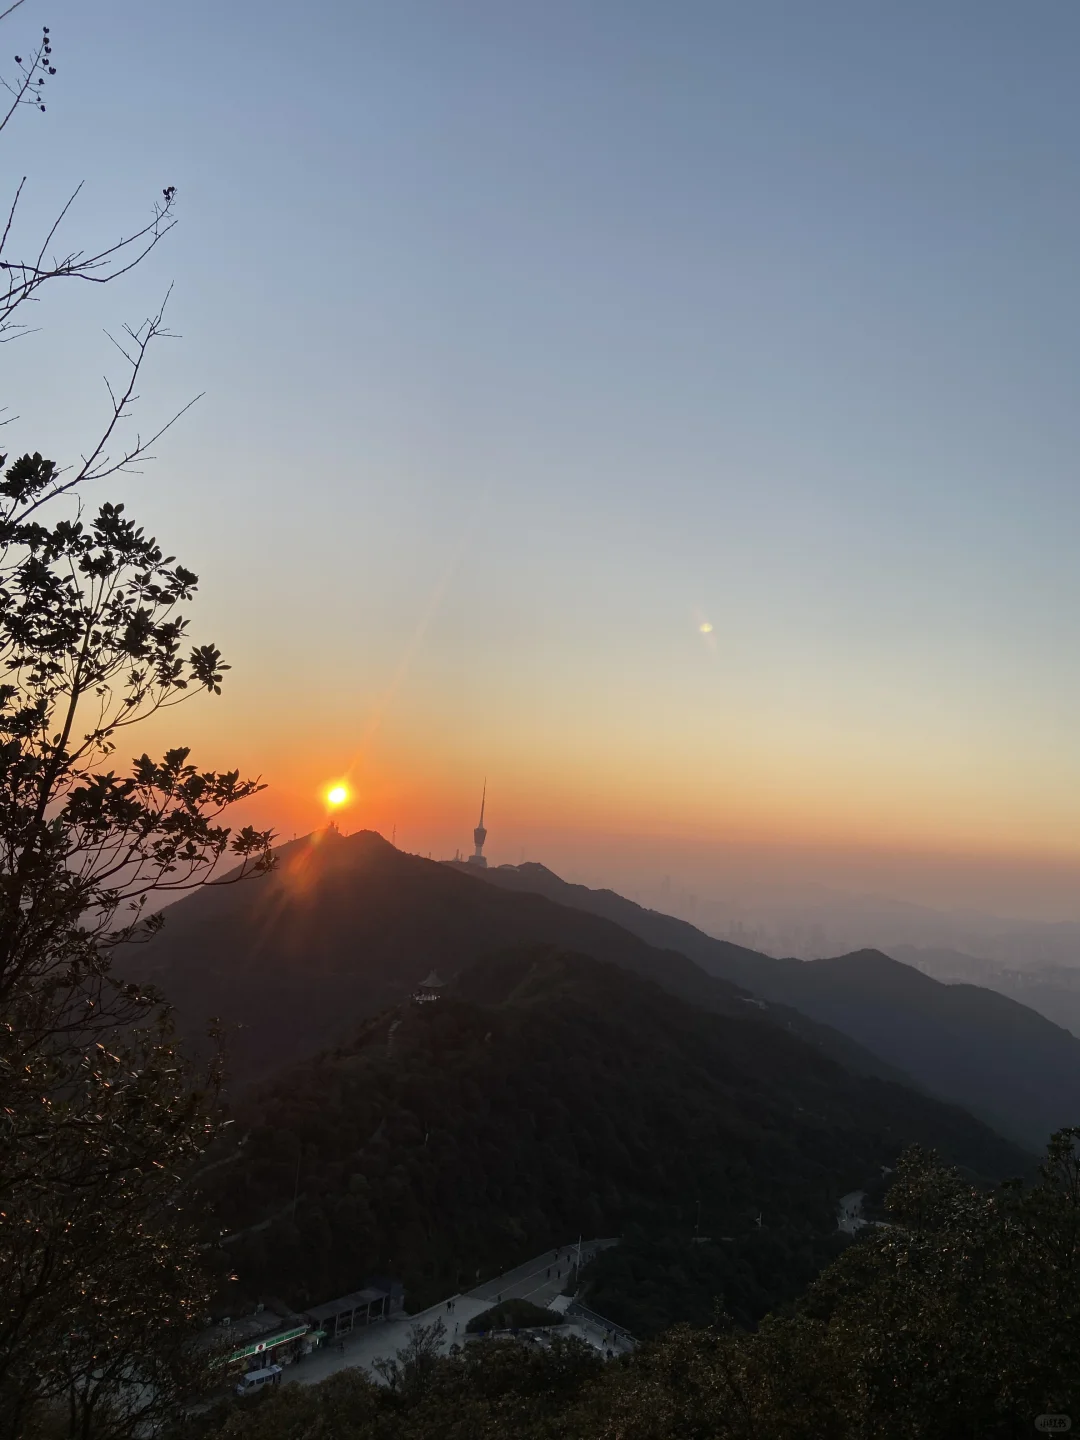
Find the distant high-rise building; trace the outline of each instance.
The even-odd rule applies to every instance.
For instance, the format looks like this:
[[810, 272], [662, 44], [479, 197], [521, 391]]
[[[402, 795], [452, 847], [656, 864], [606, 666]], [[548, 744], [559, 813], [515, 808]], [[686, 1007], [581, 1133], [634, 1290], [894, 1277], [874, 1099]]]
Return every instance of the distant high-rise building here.
[[467, 858], [469, 864], [483, 867], [487, 867], [487, 858], [482, 854], [487, 832], [484, 826], [484, 812], [486, 800], [486, 780], [484, 785], [479, 823], [474, 830], [474, 837], [475, 849], [473, 854]]

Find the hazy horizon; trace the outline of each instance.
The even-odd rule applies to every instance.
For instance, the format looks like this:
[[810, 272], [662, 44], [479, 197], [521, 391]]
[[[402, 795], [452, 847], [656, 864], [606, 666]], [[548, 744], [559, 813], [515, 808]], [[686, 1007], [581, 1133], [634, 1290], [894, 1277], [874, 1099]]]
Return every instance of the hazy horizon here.
[[[1033, 879], [1005, 864], [988, 876], [985, 858], [856, 853], [851, 855], [709, 846], [643, 836], [568, 836], [522, 828], [516, 841], [500, 831], [488, 814], [485, 856], [491, 866], [539, 863], [572, 884], [615, 891], [645, 907], [685, 919], [712, 935], [767, 953], [813, 959], [861, 948], [953, 950], [995, 965], [1080, 964], [1080, 915], [1075, 900], [1075, 873], [1066, 866], [1050, 874], [1039, 865]], [[467, 859], [473, 838], [434, 832], [428, 844], [391, 826], [352, 825], [347, 811], [334, 819], [344, 837], [373, 831], [405, 853], [444, 862]], [[321, 834], [316, 830], [280, 834], [281, 845]], [[957, 867], [946, 876], [940, 872], [945, 857]]]

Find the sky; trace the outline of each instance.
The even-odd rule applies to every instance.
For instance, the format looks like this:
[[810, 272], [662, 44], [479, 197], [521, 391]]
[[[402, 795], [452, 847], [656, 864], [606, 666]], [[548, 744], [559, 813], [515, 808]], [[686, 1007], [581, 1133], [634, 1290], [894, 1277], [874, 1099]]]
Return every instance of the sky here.
[[1080, 918], [1080, 486], [1080, 286], [1080, 11], [1064, 1], [910, 0], [903, 7], [853, 1], [381, 0], [190, 0], [187, 5], [28, 0], [2, 27], [12, 54], [49, 23], [57, 68], [45, 115], [27, 111], [0, 145], [6, 187], [28, 175], [22, 229], [29, 240], [78, 182], [86, 182], [65, 232], [76, 249], [140, 223], [164, 185], [177, 186], [180, 225], [139, 270], [114, 286], [52, 289], [34, 317], [39, 330], [4, 351], [9, 445], [74, 458], [98, 423], [110, 348], [102, 332], [147, 315], [169, 288], [172, 328], [140, 392], [143, 429], [206, 392], [156, 449], [156, 462], [109, 489], [203, 579], [192, 631], [221, 645], [233, 667], [223, 697], [193, 702], [142, 743], [190, 743], [201, 761], [261, 774], [269, 785], [251, 814], [290, 835], [323, 823], [325, 785], [344, 778], [354, 793], [344, 827], [374, 826], [409, 850], [446, 856], [468, 846], [485, 778], [492, 860], [542, 859], [585, 879], [646, 887], [674, 869], [701, 890], [744, 871], [1035, 915]]

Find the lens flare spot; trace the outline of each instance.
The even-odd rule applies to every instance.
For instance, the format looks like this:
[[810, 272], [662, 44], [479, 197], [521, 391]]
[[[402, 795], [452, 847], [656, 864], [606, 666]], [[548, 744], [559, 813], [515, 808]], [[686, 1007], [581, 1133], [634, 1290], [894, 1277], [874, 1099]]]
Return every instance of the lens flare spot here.
[[703, 635], [708, 635], [713, 633], [714, 628], [712, 623], [704, 620], [699, 626], [699, 632]]

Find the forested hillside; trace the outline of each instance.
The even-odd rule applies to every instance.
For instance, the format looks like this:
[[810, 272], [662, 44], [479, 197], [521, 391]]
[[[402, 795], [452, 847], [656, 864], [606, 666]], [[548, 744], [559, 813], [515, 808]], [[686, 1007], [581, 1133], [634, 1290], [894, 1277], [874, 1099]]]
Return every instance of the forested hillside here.
[[614, 966], [544, 947], [481, 962], [463, 972], [453, 994], [431, 1005], [409, 1005], [370, 1020], [356, 1042], [283, 1072], [237, 1110], [238, 1154], [206, 1178], [207, 1194], [226, 1233], [271, 1223], [228, 1244], [222, 1252], [249, 1300], [272, 1292], [303, 1304], [348, 1291], [371, 1271], [402, 1273], [411, 1305], [421, 1305], [557, 1243], [639, 1227], [651, 1234], [730, 1236], [729, 1305], [747, 1323], [796, 1292], [832, 1252], [837, 1196], [873, 1178], [913, 1139], [938, 1147], [952, 1159], [987, 1177], [1024, 1171], [1030, 1159], [964, 1113], [888, 1082], [856, 1077], [751, 1011], [735, 1016], [709, 1014]]

